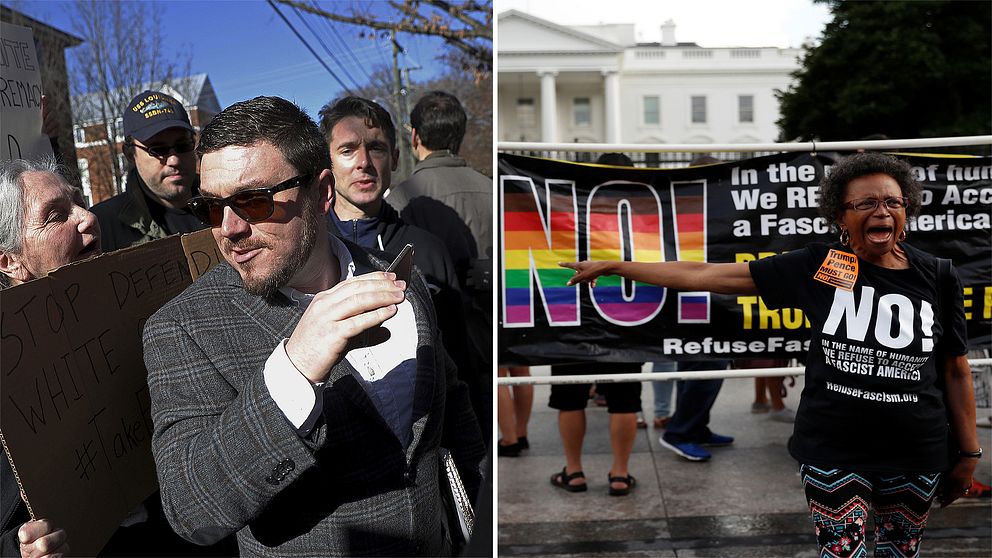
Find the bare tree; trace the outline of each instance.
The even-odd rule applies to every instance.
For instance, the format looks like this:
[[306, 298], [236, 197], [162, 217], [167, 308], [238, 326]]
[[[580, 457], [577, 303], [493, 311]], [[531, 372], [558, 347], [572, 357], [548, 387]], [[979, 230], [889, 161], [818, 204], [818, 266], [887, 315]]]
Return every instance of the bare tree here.
[[[492, 78], [490, 74], [476, 80], [472, 71], [462, 69], [457, 65], [452, 65], [448, 73], [430, 81], [407, 83], [409, 100], [408, 105], [411, 109], [425, 93], [435, 90], [445, 91], [457, 97], [461, 102], [468, 116], [466, 133], [459, 154], [472, 167], [486, 175], [492, 176]], [[399, 118], [402, 108], [396, 106], [392, 92], [393, 84], [390, 68], [381, 67], [371, 74], [371, 82], [354, 93], [357, 95], [374, 100], [382, 105], [393, 115], [397, 130], [398, 139], [410, 135], [410, 129], [405, 127], [410, 117]], [[395, 185], [409, 175], [401, 169], [394, 178]]]
[[[435, 89], [446, 90], [460, 98], [469, 116], [468, 132], [462, 147], [462, 156], [481, 171], [491, 175], [492, 89], [492, 0], [391, 0], [375, 4], [376, 13], [371, 12], [372, 2], [337, 2], [323, 8], [312, 0], [269, 0], [278, 13], [276, 3], [335, 21], [362, 27], [359, 37], [389, 37], [393, 45], [393, 69], [379, 68], [372, 75], [367, 85], [355, 93], [376, 100], [388, 108], [396, 123], [401, 159], [396, 179], [403, 179], [412, 171], [414, 164], [409, 143], [409, 110], [423, 92]], [[448, 69], [444, 76], [430, 82], [416, 84], [403, 82], [396, 58], [401, 48], [396, 36], [399, 32], [443, 38], [447, 46], [440, 50], [438, 57]]]
[[73, 51], [74, 58], [73, 93], [78, 102], [74, 109], [74, 124], [83, 128], [104, 127], [96, 132], [97, 141], [105, 143], [107, 156], [90, 162], [90, 174], [94, 181], [101, 175], [113, 177], [114, 194], [122, 191], [125, 170], [120, 163], [117, 139], [123, 136], [121, 119], [128, 102], [144, 89], [160, 89], [166, 85], [180, 87], [180, 79], [189, 74], [191, 55], [182, 54], [164, 44], [160, 29], [162, 25], [156, 16], [160, 11], [146, 3], [132, 2], [109, 2], [98, 0], [77, 0], [74, 5], [73, 32], [84, 40], [84, 44]]
[[295, 0], [274, 0], [279, 3], [336, 21], [369, 28], [373, 30], [434, 36], [442, 38], [450, 46], [460, 51], [473, 62], [479, 72], [484, 73], [492, 72], [492, 2], [471, 0], [457, 1], [433, 0], [389, 0], [388, 4], [393, 10], [393, 14], [374, 15], [368, 10], [369, 3], [364, 3], [364, 9], [354, 5], [346, 14], [343, 9], [344, 3], [333, 4], [337, 9], [322, 9], [306, 2]]

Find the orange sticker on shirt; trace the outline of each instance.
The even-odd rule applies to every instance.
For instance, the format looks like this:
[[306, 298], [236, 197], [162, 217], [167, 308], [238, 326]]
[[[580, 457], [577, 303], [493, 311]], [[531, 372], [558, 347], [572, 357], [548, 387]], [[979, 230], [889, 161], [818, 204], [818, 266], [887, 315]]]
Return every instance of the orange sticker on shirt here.
[[858, 258], [853, 254], [831, 249], [819, 269], [814, 275], [813, 279], [846, 291], [852, 291], [858, 276]]

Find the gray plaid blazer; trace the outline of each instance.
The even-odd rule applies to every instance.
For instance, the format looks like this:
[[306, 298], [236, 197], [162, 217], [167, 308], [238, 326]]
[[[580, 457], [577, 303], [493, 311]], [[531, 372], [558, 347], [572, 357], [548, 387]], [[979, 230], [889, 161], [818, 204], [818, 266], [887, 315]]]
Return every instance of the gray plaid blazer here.
[[[408, 290], [418, 328], [417, 369], [411, 445], [404, 450], [354, 376], [357, 372], [343, 359], [332, 370], [322, 395], [323, 415], [309, 436], [301, 437], [269, 395], [262, 376], [263, 363], [282, 339], [289, 337], [303, 312], [280, 293], [268, 300], [245, 292], [238, 272], [222, 262], [152, 316], [144, 328], [144, 357], [148, 371], [154, 429], [152, 444], [165, 512], [176, 532], [195, 543], [210, 544], [236, 531], [242, 556], [371, 556], [438, 555], [448, 552], [449, 544], [439, 493], [438, 447], [450, 448], [471, 495], [480, 485], [479, 465], [486, 449], [464, 385], [456, 380], [456, 369], [440, 344], [428, 290], [418, 271]], [[387, 267], [387, 262], [346, 241], [356, 264], [356, 274]]]

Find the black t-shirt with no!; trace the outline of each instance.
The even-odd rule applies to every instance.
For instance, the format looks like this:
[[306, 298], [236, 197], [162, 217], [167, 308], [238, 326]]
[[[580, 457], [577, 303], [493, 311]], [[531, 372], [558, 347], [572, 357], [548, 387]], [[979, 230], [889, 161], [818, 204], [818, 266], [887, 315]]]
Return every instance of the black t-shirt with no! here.
[[[954, 270], [938, 286], [937, 261], [932, 255], [903, 244], [911, 266], [907, 269], [887, 269], [859, 260], [857, 279], [850, 291], [814, 279], [831, 250], [850, 255], [850, 248], [837, 244], [812, 244], [803, 249], [751, 262], [749, 270], [768, 308], [800, 308], [811, 323], [811, 336], [804, 387], [789, 450], [799, 462], [819, 467], [888, 473], [938, 472], [947, 469], [948, 427], [942, 392], [938, 382], [937, 354], [961, 356], [967, 352], [961, 285]], [[941, 301], [952, 301], [948, 308], [941, 308]]]

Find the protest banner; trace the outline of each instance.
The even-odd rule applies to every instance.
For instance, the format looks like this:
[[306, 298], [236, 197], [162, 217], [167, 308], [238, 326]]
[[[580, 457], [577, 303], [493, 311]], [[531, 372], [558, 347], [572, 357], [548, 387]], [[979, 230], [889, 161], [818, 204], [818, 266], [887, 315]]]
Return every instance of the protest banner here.
[[[144, 323], [153, 312], [192, 283], [193, 275], [184, 244], [209, 254], [213, 239], [209, 230], [182, 237], [174, 236], [63, 267], [44, 277], [0, 292], [0, 434], [33, 517], [46, 518], [66, 530], [74, 555], [96, 556], [122, 520], [158, 488], [150, 444], [152, 429], [146, 371], [143, 364], [141, 338]], [[205, 272], [211, 262], [203, 259], [199, 273]]]
[[[819, 180], [839, 155], [833, 154], [785, 154], [685, 169], [647, 169], [572, 163], [503, 154], [499, 156], [500, 281], [499, 301], [501, 365], [586, 361], [634, 362], [718, 358], [800, 358], [809, 340], [808, 322], [798, 309], [768, 310], [759, 297], [676, 291], [613, 277], [601, 277], [593, 290], [586, 285], [566, 286], [573, 272], [557, 266], [560, 261], [600, 260], [742, 262], [800, 248], [811, 242], [835, 242], [837, 235], [817, 212]], [[989, 347], [992, 333], [992, 215], [992, 165], [989, 158], [973, 158], [902, 155], [924, 187], [921, 217], [909, 223], [907, 243], [953, 261], [962, 280], [967, 327], [972, 348]]]
[[0, 23], [0, 119], [3, 123], [3, 131], [0, 135], [0, 160], [5, 161], [53, 154], [49, 138], [42, 134], [41, 96], [43, 92], [39, 63], [31, 29], [6, 23]]

